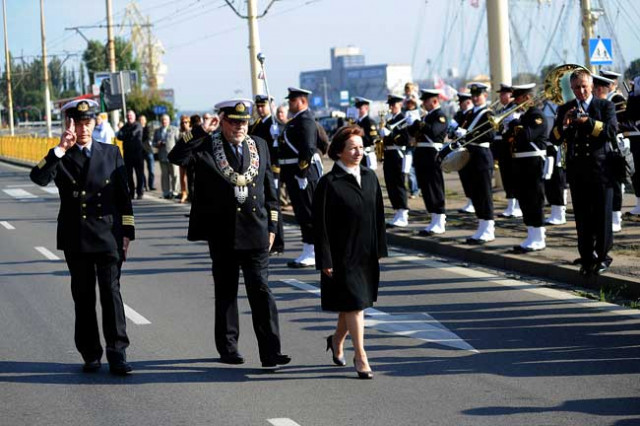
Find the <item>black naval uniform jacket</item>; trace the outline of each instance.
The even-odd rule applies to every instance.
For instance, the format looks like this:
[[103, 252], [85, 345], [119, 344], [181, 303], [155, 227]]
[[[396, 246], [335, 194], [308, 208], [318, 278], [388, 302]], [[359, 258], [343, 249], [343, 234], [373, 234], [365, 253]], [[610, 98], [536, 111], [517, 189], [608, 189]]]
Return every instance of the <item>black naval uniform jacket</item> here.
[[[466, 145], [470, 155], [470, 162], [464, 167], [470, 170], [480, 171], [493, 170], [494, 162], [491, 146], [494, 138], [495, 132], [487, 119], [492, 115], [492, 111], [486, 111], [483, 115], [474, 125], [465, 139], [469, 140], [474, 137], [474, 133], [479, 134], [487, 131], [484, 136], [473, 142]], [[474, 112], [473, 108], [466, 113], [465, 120], [465, 125], [470, 126], [474, 121], [479, 113], [487, 109], [487, 105]], [[482, 147], [478, 145], [481, 143], [489, 143], [489, 147]], [[475, 132], [474, 129], [478, 129], [478, 133]]]
[[259, 118], [251, 127], [249, 131], [249, 135], [258, 137], [266, 141], [269, 149], [271, 164], [271, 168], [274, 173], [279, 173], [278, 152], [278, 146], [274, 146], [274, 140], [271, 134], [270, 129], [273, 124], [273, 116], [270, 115], [265, 118]]
[[59, 250], [87, 253], [116, 253], [122, 249], [123, 237], [127, 237], [133, 241], [135, 237], [134, 220], [127, 182], [126, 170], [118, 146], [93, 142], [91, 146], [91, 159], [85, 158], [78, 145], [71, 147], [62, 158], [58, 158], [52, 148], [42, 161], [31, 170], [30, 178], [35, 183], [44, 187], [53, 180], [59, 191], [60, 203], [57, 232], [57, 246]]
[[545, 116], [539, 108], [533, 107], [527, 110], [520, 118], [514, 120], [509, 123], [509, 129], [504, 135], [505, 138], [513, 141], [507, 145], [511, 148], [511, 155], [513, 158], [513, 170], [516, 176], [527, 176], [533, 179], [542, 181], [544, 163], [547, 151], [546, 146], [547, 133], [546, 133]]
[[[384, 137], [383, 142], [385, 147], [396, 145], [402, 147], [406, 147], [409, 142], [409, 137], [408, 126], [406, 126], [406, 123], [401, 123], [393, 128], [388, 136]], [[403, 120], [406, 116], [401, 112], [392, 117], [393, 118], [387, 122], [386, 126], [390, 127], [399, 122]]]
[[374, 145], [378, 135], [377, 127], [375, 123], [368, 114], [355, 122], [356, 124], [363, 129], [364, 133], [363, 138], [363, 142], [364, 148], [370, 147]]
[[[286, 124], [279, 145], [279, 159], [284, 161], [286, 160], [297, 159], [297, 166], [286, 165], [281, 163], [281, 172], [284, 176], [284, 179], [292, 173], [301, 178], [307, 177], [312, 157], [317, 151], [317, 146], [318, 130], [312, 111], [308, 109], [299, 113]], [[290, 144], [298, 151], [297, 153], [288, 145]]]
[[424, 116], [422, 120], [414, 122], [409, 131], [413, 134], [418, 143], [424, 142], [443, 143], [446, 136], [446, 132], [448, 125], [446, 116], [440, 107], [438, 107]]
[[609, 101], [593, 97], [587, 111], [589, 118], [584, 124], [577, 127], [569, 126], [563, 130], [563, 119], [567, 111], [578, 105], [576, 99], [561, 105], [558, 109], [555, 123], [550, 135], [551, 142], [556, 145], [567, 144], [566, 165], [567, 175], [569, 182], [612, 184], [611, 175], [606, 159], [609, 149], [608, 142], [614, 141], [617, 130], [617, 122], [614, 104]]
[[262, 138], [252, 137], [258, 150], [259, 162], [258, 175], [247, 185], [248, 195], [244, 203], [240, 204], [236, 199], [234, 193], [234, 186], [222, 173], [214, 157], [214, 139], [221, 138], [226, 157], [231, 167], [239, 173], [244, 173], [249, 167], [251, 158], [247, 142], [243, 141], [243, 164], [239, 165], [236, 157], [230, 145], [219, 132], [209, 135], [200, 126], [188, 133], [178, 141], [168, 156], [170, 162], [177, 165], [193, 164], [195, 177], [195, 189], [191, 208], [188, 233], [188, 241], [207, 241], [222, 250], [267, 250], [269, 243], [268, 233], [275, 233], [279, 216], [279, 207], [271, 170], [267, 144]]

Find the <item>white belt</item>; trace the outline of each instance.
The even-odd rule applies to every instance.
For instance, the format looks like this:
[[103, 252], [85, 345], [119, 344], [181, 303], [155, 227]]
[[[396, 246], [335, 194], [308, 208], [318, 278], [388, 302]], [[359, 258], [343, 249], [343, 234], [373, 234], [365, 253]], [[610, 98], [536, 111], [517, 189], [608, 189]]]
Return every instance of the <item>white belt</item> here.
[[504, 139], [502, 137], [502, 136], [503, 135], [495, 135], [494, 140], [495, 141]]
[[400, 151], [404, 151], [405, 149], [405, 147], [403, 147], [395, 145], [385, 146], [384, 150], [389, 150], [389, 151], [393, 150]]
[[367, 153], [375, 152], [375, 148], [371, 146], [370, 147], [366, 147], [364, 148], [364, 152]]
[[473, 143], [469, 143], [469, 145], [470, 145], [483, 148], [490, 148], [490, 144], [489, 142], [475, 143], [471, 142]]
[[628, 132], [623, 132], [624, 137], [635, 136], [640, 136], [640, 131], [632, 131]]
[[299, 160], [296, 158], [292, 158], [288, 159], [280, 159], [278, 164], [283, 165], [298, 164]]
[[428, 148], [434, 148], [438, 150], [441, 150], [443, 145], [442, 143], [424, 142], [420, 142], [416, 144], [416, 147], [421, 148], [425, 147]]
[[538, 157], [542, 157], [542, 158], [546, 157], [546, 150], [534, 150], [536, 151], [531, 151], [515, 153], [512, 156], [512, 158], [521, 158]]

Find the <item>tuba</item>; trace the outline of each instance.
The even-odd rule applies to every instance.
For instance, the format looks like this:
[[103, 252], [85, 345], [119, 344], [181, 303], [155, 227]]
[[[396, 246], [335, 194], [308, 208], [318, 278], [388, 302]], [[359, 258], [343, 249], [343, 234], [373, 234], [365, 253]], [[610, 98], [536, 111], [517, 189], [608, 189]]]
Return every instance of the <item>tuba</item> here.
[[[489, 116], [487, 121], [469, 133], [446, 144], [438, 154], [441, 169], [446, 173], [457, 171], [461, 170], [470, 160], [470, 155], [464, 146], [478, 140], [492, 131], [498, 130], [502, 121], [514, 112], [528, 108], [546, 99], [559, 105], [575, 98], [571, 89], [569, 79], [571, 73], [579, 69], [589, 72], [588, 68], [575, 64], [563, 64], [551, 70], [545, 78], [543, 92], [536, 96], [513, 107], [499, 115]], [[562, 146], [563, 156], [566, 151], [566, 146]]]

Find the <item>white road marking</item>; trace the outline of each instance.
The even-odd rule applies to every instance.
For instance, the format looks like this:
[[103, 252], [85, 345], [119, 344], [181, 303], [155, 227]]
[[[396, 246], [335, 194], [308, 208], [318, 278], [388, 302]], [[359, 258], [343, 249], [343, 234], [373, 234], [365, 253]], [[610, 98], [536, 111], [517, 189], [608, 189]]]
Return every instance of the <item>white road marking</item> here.
[[266, 420], [274, 426], [300, 426], [298, 423], [288, 418], [275, 418], [271, 419]]
[[128, 318], [133, 322], [138, 325], [144, 325], [151, 324], [151, 322], [127, 305], [123, 304], [124, 305], [125, 315]]
[[47, 186], [45, 187], [41, 187], [40, 189], [45, 192], [52, 194], [58, 194], [59, 192], [57, 187], [55, 186]]
[[37, 246], [33, 248], [50, 260], [60, 260], [60, 258], [46, 248], [41, 246]]
[[10, 222], [4, 221], [0, 221], [0, 225], [1, 225], [7, 229], [8, 230], [13, 230], [16, 228], [9, 223]]
[[[6, 185], [7, 188], [21, 188], [30, 187], [34, 187], [37, 185], [33, 184], [9, 184], [11, 185]], [[22, 170], [24, 170], [23, 168]]]
[[[423, 312], [404, 314], [389, 314], [374, 308], [369, 308], [364, 310], [365, 316], [365, 326], [377, 329], [383, 331], [442, 345], [475, 353], [480, 353], [474, 348], [427, 313]], [[317, 296], [320, 296], [320, 290], [316, 287], [310, 284], [294, 279], [283, 279], [282, 282], [308, 292]]]
[[35, 195], [25, 190], [20, 188], [15, 188], [17, 189], [3, 189], [3, 193], [4, 192], [14, 198], [19, 199], [17, 200], [26, 199], [32, 199], [37, 198]]
[[640, 311], [609, 303], [592, 300], [573, 294], [568, 291], [564, 291], [546, 287], [538, 286], [538, 285], [502, 277], [475, 269], [453, 265], [413, 255], [408, 255], [398, 251], [391, 251], [392, 257], [396, 260], [419, 264], [428, 267], [440, 269], [445, 269], [456, 274], [472, 278], [483, 278], [488, 282], [517, 289], [547, 297], [557, 300], [561, 300], [581, 306], [607, 312], [612, 314], [640, 319]]

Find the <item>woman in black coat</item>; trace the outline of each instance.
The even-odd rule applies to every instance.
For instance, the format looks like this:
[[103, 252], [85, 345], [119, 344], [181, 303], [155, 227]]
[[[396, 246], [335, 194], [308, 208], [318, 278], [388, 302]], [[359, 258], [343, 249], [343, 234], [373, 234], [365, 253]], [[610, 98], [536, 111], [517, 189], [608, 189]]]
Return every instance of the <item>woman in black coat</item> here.
[[314, 195], [313, 213], [315, 240], [316, 268], [321, 270], [321, 300], [323, 310], [339, 312], [337, 326], [333, 335], [327, 337], [327, 350], [331, 349], [334, 364], [345, 366], [343, 348], [346, 337], [350, 333], [354, 349], [354, 364], [359, 378], [369, 379], [373, 377], [364, 348], [364, 309], [372, 306], [377, 299], [379, 279], [379, 258], [387, 255], [384, 213], [381, 189], [374, 171], [360, 165], [364, 152], [361, 127], [353, 125], [344, 127], [337, 131], [329, 148], [329, 156], [336, 162], [331, 172], [321, 178]]

